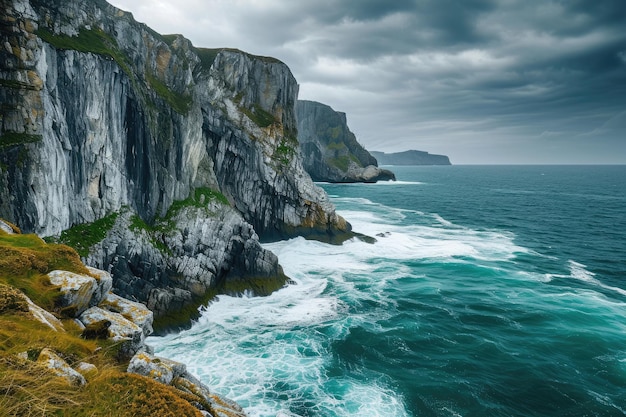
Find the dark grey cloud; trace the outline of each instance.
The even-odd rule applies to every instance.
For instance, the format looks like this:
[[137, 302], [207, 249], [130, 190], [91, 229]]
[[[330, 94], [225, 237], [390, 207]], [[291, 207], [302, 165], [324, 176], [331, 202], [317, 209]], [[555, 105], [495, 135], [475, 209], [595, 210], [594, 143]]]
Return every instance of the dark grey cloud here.
[[182, 33], [199, 46], [240, 48], [252, 53], [275, 56], [288, 64], [301, 85], [301, 98], [320, 101], [347, 113], [350, 127], [368, 149], [395, 151], [412, 148], [448, 154], [456, 163], [626, 163], [626, 0], [301, 0], [297, 2], [282, 0], [176, 0], [112, 0], [120, 8], [133, 11], [135, 17], [163, 33]]

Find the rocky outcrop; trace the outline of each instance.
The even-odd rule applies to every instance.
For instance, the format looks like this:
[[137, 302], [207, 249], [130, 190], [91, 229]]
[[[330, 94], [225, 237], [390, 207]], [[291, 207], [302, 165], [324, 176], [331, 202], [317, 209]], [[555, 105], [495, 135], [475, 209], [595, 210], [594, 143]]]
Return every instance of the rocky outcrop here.
[[225, 398], [215, 395], [203, 384], [188, 372], [184, 364], [164, 358], [157, 357], [147, 353], [142, 352], [135, 355], [130, 361], [127, 372], [134, 373], [153, 379], [163, 384], [170, 385], [198, 399], [196, 406], [202, 410], [210, 411], [212, 416], [219, 417], [245, 417], [246, 415], [242, 408], [237, 404]]
[[413, 150], [394, 153], [388, 153], [373, 151], [371, 153], [378, 161], [382, 165], [452, 165], [448, 157], [449, 156], [442, 155], [430, 154], [427, 152]]
[[349, 130], [345, 113], [337, 112], [330, 107], [318, 102], [301, 100], [296, 103], [296, 114], [298, 125], [298, 138], [305, 168], [315, 181], [338, 182], [370, 182], [395, 180], [395, 176], [391, 171], [378, 168], [376, 159], [358, 143], [354, 134]]
[[[35, 376], [21, 381], [19, 376], [10, 383], [20, 387], [21, 392], [29, 393], [29, 388], [19, 384], [25, 382], [38, 384], [39, 380], [52, 377], [58, 380], [44, 389], [52, 391], [54, 400], [57, 389], [62, 391], [64, 400], [58, 409], [70, 412], [66, 405], [77, 403], [67, 399], [72, 395], [71, 386], [77, 387], [92, 384], [89, 390], [92, 394], [108, 395], [107, 391], [113, 389], [106, 377], [98, 379], [98, 374], [110, 375], [119, 381], [123, 376], [116, 368], [127, 363], [126, 374], [135, 373], [176, 389], [179, 399], [185, 401], [206, 416], [219, 417], [234, 416], [245, 417], [245, 413], [239, 405], [215, 394], [188, 372], [185, 365], [165, 358], [159, 358], [152, 355], [152, 349], [145, 343], [145, 339], [152, 331], [153, 314], [142, 304], [133, 302], [108, 292], [105, 297], [92, 288], [94, 284], [103, 289], [110, 288], [110, 277], [108, 273], [94, 268], [88, 268], [89, 275], [75, 273], [64, 270], [56, 270], [44, 276], [50, 281], [45, 283], [48, 291], [55, 293], [54, 312], [77, 322], [61, 322], [53, 313], [36, 304], [20, 290], [10, 285], [0, 283], [0, 316], [3, 320], [3, 336], [11, 342], [2, 346], [5, 351], [0, 364], [1, 372], [35, 372]], [[16, 415], [24, 415], [28, 407], [18, 409], [9, 407], [15, 399], [14, 390], [6, 390], [3, 405], [8, 406], [8, 412], [18, 410]], [[29, 335], [10, 335], [17, 323], [33, 331], [32, 345], [23, 345]], [[93, 306], [81, 313], [76, 307], [76, 288], [89, 288], [81, 294], [81, 304]], [[3, 247], [36, 240], [32, 238], [20, 239], [18, 235], [15, 240], [5, 239]], [[6, 279], [10, 265], [2, 264], [0, 278]], [[47, 250], [45, 242], [38, 252], [30, 257], [46, 256]], [[84, 339], [101, 339], [101, 345], [91, 344]], [[83, 328], [80, 340], [76, 335], [76, 324]], [[104, 358], [115, 353], [116, 360], [112, 363]], [[159, 415], [158, 405], [152, 412], [140, 415]], [[101, 366], [109, 364], [116, 369], [99, 368], [94, 363]], [[50, 340], [63, 340], [52, 348]], [[16, 344], [23, 350], [11, 353]], [[36, 270], [24, 271], [25, 274], [37, 274]], [[151, 399], [157, 400], [155, 393], [151, 391]], [[0, 235], [8, 236], [8, 232], [1, 230]], [[166, 390], [168, 398], [172, 400], [172, 394]], [[126, 398], [130, 403], [133, 398]]]
[[[113, 272], [115, 292], [148, 304], [160, 318], [167, 311], [187, 317], [216, 290], [235, 292], [250, 289], [259, 294], [268, 293], [288, 282], [275, 258], [259, 246], [259, 238], [269, 240], [301, 235], [327, 241], [339, 241], [352, 236], [349, 223], [336, 214], [326, 194], [312, 182], [310, 176], [304, 171], [298, 150], [294, 109], [298, 86], [288, 67], [277, 60], [225, 49], [216, 50], [198, 49], [182, 36], [162, 36], [134, 20], [132, 16], [102, 1], [4, 0], [0, 26], [0, 101], [0, 216], [20, 225], [24, 230], [47, 236], [72, 235], [66, 231], [76, 225], [86, 225], [91, 239], [75, 239], [87, 263]], [[171, 208], [194, 197], [198, 190], [211, 190], [225, 200], [219, 210], [201, 202], [170, 217]], [[141, 225], [129, 232], [128, 225]], [[110, 219], [105, 228], [99, 222]]]

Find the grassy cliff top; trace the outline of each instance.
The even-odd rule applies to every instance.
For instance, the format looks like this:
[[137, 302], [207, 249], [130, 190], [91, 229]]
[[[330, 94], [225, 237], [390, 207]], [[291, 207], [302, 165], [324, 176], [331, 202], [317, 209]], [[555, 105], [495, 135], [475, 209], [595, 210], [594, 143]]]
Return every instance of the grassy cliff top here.
[[[81, 337], [82, 329], [71, 319], [63, 319], [55, 310], [55, 302], [59, 294], [58, 288], [52, 286], [45, 275], [52, 270], [61, 269], [84, 274], [89, 273], [75, 251], [68, 246], [57, 244], [48, 244], [34, 234], [9, 234], [0, 228], [0, 415], [59, 416], [201, 416], [200, 412], [189, 403], [195, 399], [181, 391], [141, 376], [124, 372], [129, 364], [118, 359], [116, 343], [109, 340], [87, 340]], [[35, 361], [42, 350], [47, 348], [54, 352], [75, 369], [80, 362], [94, 364], [97, 370], [84, 374], [88, 384], [80, 387], [69, 385], [67, 381]], [[41, 307], [54, 313], [62, 322], [64, 331], [56, 331], [34, 318], [29, 309], [25, 294]], [[16, 227], [12, 227], [14, 232], [20, 232]]]

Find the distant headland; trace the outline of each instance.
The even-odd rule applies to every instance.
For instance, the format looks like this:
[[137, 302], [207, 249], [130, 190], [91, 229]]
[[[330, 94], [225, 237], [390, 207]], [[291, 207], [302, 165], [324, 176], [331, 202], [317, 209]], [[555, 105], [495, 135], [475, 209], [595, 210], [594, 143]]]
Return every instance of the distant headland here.
[[375, 157], [379, 165], [451, 165], [451, 163], [448, 156], [442, 155], [430, 154], [427, 152], [415, 150], [406, 151], [395, 153], [387, 153], [375, 151], [371, 151], [370, 154]]

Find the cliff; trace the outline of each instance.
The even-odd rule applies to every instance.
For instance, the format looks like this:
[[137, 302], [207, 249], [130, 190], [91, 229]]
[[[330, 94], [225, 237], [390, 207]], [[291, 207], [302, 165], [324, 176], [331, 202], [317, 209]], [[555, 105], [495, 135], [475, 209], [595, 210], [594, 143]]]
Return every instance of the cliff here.
[[381, 180], [395, 180], [395, 176], [391, 171], [378, 168], [376, 159], [358, 143], [354, 134], [349, 130], [345, 113], [338, 112], [326, 105], [317, 102], [299, 100], [296, 105], [296, 117], [298, 125], [298, 139], [305, 169], [315, 181], [338, 182], [375, 182]]
[[373, 151], [371, 153], [381, 165], [452, 165], [448, 157], [449, 156], [442, 155], [430, 154], [427, 152], [413, 150], [396, 153], [388, 153]]
[[276, 59], [254, 56], [237, 50], [197, 48], [180, 35], [162, 36], [104, 1], [3, 0], [0, 27], [0, 102], [0, 215], [27, 230], [79, 247], [83, 261], [113, 271], [115, 292], [148, 304], [156, 313], [157, 322], [167, 315], [184, 323], [215, 291], [238, 292], [248, 289], [261, 295], [288, 283], [274, 255], [260, 248], [259, 239], [271, 240], [301, 235], [327, 241], [340, 241], [350, 236], [350, 225], [337, 215], [327, 196], [304, 171], [297, 147], [295, 107], [298, 86], [288, 67]]

